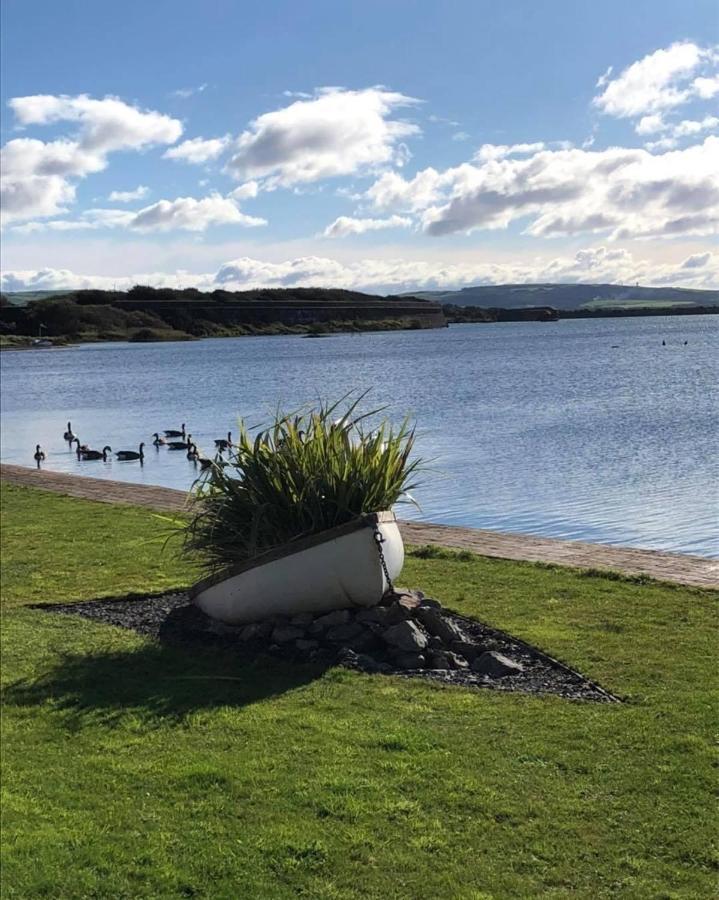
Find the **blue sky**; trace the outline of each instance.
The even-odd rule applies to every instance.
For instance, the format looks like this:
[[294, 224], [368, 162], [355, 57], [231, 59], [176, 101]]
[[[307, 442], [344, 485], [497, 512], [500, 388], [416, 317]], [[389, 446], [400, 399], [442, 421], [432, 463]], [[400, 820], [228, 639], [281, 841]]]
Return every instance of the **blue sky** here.
[[2, 262], [5, 289], [148, 283], [246, 287], [262, 284], [330, 284], [381, 291], [508, 281], [635, 281], [705, 287], [719, 284], [716, 229], [719, 194], [718, 98], [719, 16], [715, 0], [634, 0], [627, 2], [349, 2], [122, 2], [3, 0], [2, 129], [5, 211]]

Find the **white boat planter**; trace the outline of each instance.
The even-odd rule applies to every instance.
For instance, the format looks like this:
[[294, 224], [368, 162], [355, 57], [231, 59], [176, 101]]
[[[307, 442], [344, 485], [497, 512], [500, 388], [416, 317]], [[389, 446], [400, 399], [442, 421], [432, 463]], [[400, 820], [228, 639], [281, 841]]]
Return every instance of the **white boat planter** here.
[[404, 560], [403, 542], [393, 512], [383, 511], [302, 539], [267, 553], [249, 562], [228, 568], [195, 584], [189, 592], [197, 607], [211, 617], [229, 624], [256, 622], [274, 615], [294, 615], [306, 612], [322, 612], [345, 608], [374, 606], [379, 602], [389, 586], [382, 564], [375, 533], [378, 529], [383, 539], [381, 546], [389, 576], [394, 581], [400, 574]]

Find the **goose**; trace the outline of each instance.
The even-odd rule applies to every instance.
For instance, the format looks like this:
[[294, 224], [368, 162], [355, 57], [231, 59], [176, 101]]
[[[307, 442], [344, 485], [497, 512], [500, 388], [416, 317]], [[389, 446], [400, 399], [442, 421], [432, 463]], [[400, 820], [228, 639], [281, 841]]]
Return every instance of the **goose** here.
[[127, 450], [116, 452], [116, 455], [119, 460], [144, 460], [144, 454], [143, 449], [146, 444], [140, 443], [138, 451], [129, 451]]
[[75, 435], [73, 434], [70, 420], [67, 424], [67, 429], [63, 435], [63, 439], [71, 443], [75, 440]]
[[157, 432], [153, 434], [154, 439], [153, 444], [157, 447], [162, 446], [166, 444], [165, 438], [161, 438]]
[[228, 431], [226, 439], [215, 439], [214, 443], [217, 448], [221, 451], [225, 450], [232, 446], [231, 434], [232, 433]]
[[196, 444], [190, 443], [187, 450], [187, 459], [193, 461], [197, 461], [199, 457], [199, 453], [197, 449]]
[[85, 444], [80, 444], [80, 441], [78, 437], [74, 437], [73, 441], [77, 444], [76, 451], [75, 451], [78, 456], [79, 457], [90, 450], [89, 446]]
[[168, 450], [186, 450], [190, 448], [191, 442], [191, 435], [187, 435], [187, 440], [183, 441], [171, 441], [167, 443]]
[[46, 458], [45, 452], [41, 450], [41, 446], [37, 443], [35, 452], [34, 457], [38, 464]]
[[107, 460], [108, 452], [112, 452], [112, 448], [107, 444], [102, 451], [89, 449], [83, 451], [79, 451], [80, 458], [84, 460]]
[[185, 438], [186, 434], [186, 428], [185, 423], [182, 423], [181, 430], [177, 430], [169, 429], [164, 430], [165, 437], [180, 437]]

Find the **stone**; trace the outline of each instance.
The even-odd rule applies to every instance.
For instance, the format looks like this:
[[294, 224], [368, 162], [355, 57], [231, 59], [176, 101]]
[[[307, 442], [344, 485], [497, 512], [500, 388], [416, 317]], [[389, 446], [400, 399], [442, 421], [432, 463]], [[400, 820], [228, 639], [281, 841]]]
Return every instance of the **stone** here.
[[438, 636], [446, 645], [450, 645], [452, 641], [461, 640], [465, 640], [465, 635], [459, 626], [441, 614], [438, 610], [427, 607], [420, 607], [415, 612], [416, 617], [430, 634]]
[[295, 641], [295, 646], [298, 650], [302, 652], [306, 652], [314, 650], [319, 647], [319, 642], [315, 640], [307, 639], [299, 639]]
[[272, 639], [274, 642], [279, 644], [297, 640], [304, 637], [304, 630], [295, 626], [287, 625], [277, 625], [272, 632]]
[[453, 666], [451, 666], [449, 653], [445, 651], [431, 651], [428, 656], [428, 661], [431, 668], [436, 669], [449, 669]]
[[345, 624], [341, 624], [331, 627], [326, 631], [325, 638], [333, 642], [341, 643], [345, 643], [355, 638], [364, 632], [363, 625], [353, 622], [348, 622]]
[[389, 626], [398, 624], [410, 618], [412, 614], [410, 610], [396, 602], [393, 602], [390, 606], [386, 607], [387, 611], [385, 619], [385, 624]]
[[213, 634], [224, 636], [242, 636], [243, 628], [242, 626], [235, 626], [215, 620], [211, 620], [208, 626], [207, 631]]
[[444, 650], [444, 644], [442, 640], [438, 636], [434, 635], [430, 635], [428, 639], [428, 647], [435, 650]]
[[477, 657], [472, 664], [472, 671], [478, 674], [487, 675], [493, 678], [498, 678], [518, 674], [524, 671], [523, 666], [500, 653], [495, 651], [489, 651], [481, 654], [481, 656]]
[[350, 621], [350, 614], [348, 610], [334, 610], [315, 619], [312, 624], [312, 628], [319, 627], [321, 630], [333, 626], [345, 624]]
[[355, 621], [359, 623], [368, 624], [386, 624], [389, 608], [382, 606], [360, 609], [355, 615]]
[[347, 647], [342, 647], [337, 653], [336, 659], [339, 664], [348, 667], [357, 667], [359, 657], [356, 652]]
[[239, 638], [243, 641], [263, 640], [269, 637], [273, 629], [271, 623], [267, 622], [262, 622], [258, 623], [252, 623], [243, 627]]
[[454, 652], [450, 651], [446, 654], [449, 657], [451, 668], [458, 670], [465, 670], [469, 669], [469, 662], [462, 656]]
[[369, 630], [364, 629], [361, 633], [355, 637], [349, 639], [347, 643], [349, 647], [359, 653], [371, 653], [375, 651], [382, 650], [384, 645], [380, 639]]
[[435, 599], [423, 596], [422, 601], [420, 605], [425, 608], [441, 609], [441, 603]]
[[357, 656], [357, 666], [367, 673], [384, 673], [390, 671], [391, 667], [387, 663], [379, 662], [372, 656], [364, 653], [359, 653]]
[[303, 627], [305, 628], [313, 623], [314, 619], [314, 615], [308, 612], [306, 613], [301, 613], [296, 615], [291, 618], [289, 624], [298, 627]]
[[396, 657], [396, 662], [399, 667], [403, 669], [419, 669], [425, 667], [426, 659], [424, 655], [420, 653], [402, 653]]
[[405, 651], [415, 652], [420, 651], [426, 648], [428, 641], [427, 637], [417, 625], [411, 621], [403, 621], [385, 630], [383, 636], [386, 643]]
[[464, 640], [457, 640], [450, 643], [450, 648], [453, 652], [462, 656], [471, 663], [475, 658], [485, 652], [486, 647]]

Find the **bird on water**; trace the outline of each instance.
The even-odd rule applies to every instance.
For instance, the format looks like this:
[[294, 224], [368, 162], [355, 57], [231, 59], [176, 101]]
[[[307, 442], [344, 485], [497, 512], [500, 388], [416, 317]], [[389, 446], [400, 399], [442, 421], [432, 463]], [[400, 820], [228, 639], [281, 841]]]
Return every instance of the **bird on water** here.
[[191, 445], [191, 439], [192, 435], [187, 435], [187, 439], [183, 441], [171, 441], [167, 443], [167, 448], [174, 451], [181, 450], [187, 450]]
[[67, 429], [63, 435], [64, 440], [72, 443], [75, 439], [75, 435], [73, 434], [70, 420], [67, 424]]
[[116, 455], [119, 460], [144, 460], [144, 449], [145, 443], [140, 443], [138, 451], [133, 451], [125, 450], [116, 452]]
[[78, 451], [79, 457], [84, 460], [107, 460], [108, 453], [112, 452], [112, 448], [107, 444], [102, 451], [89, 449], [81, 450]]
[[214, 443], [217, 448], [221, 451], [225, 450], [232, 446], [231, 432], [228, 431], [226, 439], [215, 439]]
[[164, 430], [165, 437], [180, 437], [185, 438], [186, 434], [186, 428], [185, 423], [182, 423], [181, 430], [167, 429]]
[[158, 447], [166, 444], [165, 438], [161, 438], [157, 432], [153, 434], [153, 442], [154, 446]]
[[34, 456], [35, 461], [39, 464], [41, 461], [45, 460], [46, 456], [44, 452], [41, 448], [41, 445], [37, 444]]

